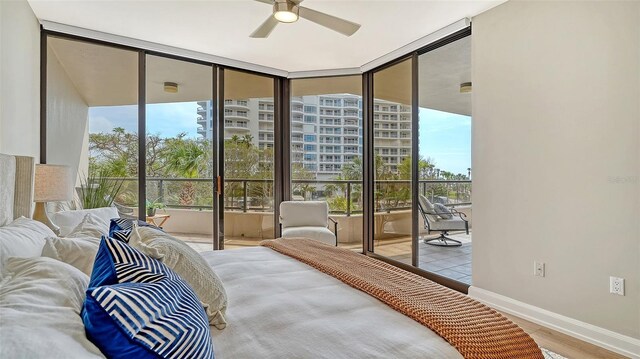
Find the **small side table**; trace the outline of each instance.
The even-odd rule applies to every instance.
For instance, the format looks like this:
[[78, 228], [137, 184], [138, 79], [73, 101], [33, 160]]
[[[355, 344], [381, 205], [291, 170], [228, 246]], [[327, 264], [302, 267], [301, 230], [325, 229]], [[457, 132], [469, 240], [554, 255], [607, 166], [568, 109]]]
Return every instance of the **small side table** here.
[[147, 216], [146, 218], [146, 222], [155, 226], [161, 228], [164, 224], [170, 217], [170, 215], [166, 214], [157, 214], [153, 216]]

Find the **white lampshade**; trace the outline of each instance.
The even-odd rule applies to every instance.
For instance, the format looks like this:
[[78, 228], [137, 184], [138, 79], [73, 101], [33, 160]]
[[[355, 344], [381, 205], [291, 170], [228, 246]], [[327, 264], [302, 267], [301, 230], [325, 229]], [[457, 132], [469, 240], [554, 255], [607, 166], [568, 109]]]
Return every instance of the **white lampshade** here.
[[41, 202], [68, 201], [73, 200], [73, 187], [71, 181], [71, 172], [69, 166], [60, 165], [36, 164], [35, 171], [34, 202]]

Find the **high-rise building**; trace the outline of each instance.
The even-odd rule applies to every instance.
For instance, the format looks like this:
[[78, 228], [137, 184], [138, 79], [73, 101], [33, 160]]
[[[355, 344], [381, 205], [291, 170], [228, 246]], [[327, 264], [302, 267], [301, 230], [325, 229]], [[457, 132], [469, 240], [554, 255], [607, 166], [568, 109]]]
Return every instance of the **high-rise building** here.
[[[338, 95], [319, 95], [295, 97], [291, 98], [291, 163], [300, 163], [308, 171], [314, 174], [317, 179], [332, 179], [341, 173], [343, 166], [362, 154], [363, 146], [362, 100], [360, 96], [345, 94]], [[375, 100], [374, 105], [374, 137], [376, 153], [392, 171], [396, 171], [403, 157], [409, 156], [411, 152], [411, 106], [380, 100]], [[225, 126], [224, 139], [230, 139], [234, 135], [241, 138], [246, 135], [250, 135], [254, 144], [261, 149], [274, 147], [274, 105], [272, 99], [258, 99], [225, 100]], [[212, 109], [209, 102], [198, 102], [198, 134], [207, 139], [212, 139]]]

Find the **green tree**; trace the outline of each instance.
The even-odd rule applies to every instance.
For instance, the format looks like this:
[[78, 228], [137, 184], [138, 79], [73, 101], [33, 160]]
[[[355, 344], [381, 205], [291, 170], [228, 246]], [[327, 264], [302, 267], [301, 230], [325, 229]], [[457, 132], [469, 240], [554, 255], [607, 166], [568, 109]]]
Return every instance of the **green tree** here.
[[[209, 153], [203, 145], [195, 140], [186, 138], [186, 134], [182, 133], [174, 138], [165, 140], [165, 148], [163, 152], [164, 160], [166, 164], [166, 170], [175, 177], [182, 178], [192, 179], [200, 177], [200, 172], [205, 172], [209, 161]], [[181, 205], [193, 205], [196, 194], [195, 186], [193, 181], [187, 181], [181, 184], [181, 190], [179, 196], [179, 201]]]

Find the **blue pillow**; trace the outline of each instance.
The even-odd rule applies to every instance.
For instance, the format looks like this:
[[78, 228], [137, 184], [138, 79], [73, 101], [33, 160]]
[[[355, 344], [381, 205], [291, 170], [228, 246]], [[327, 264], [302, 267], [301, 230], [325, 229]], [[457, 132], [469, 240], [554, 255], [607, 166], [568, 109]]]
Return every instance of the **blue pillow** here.
[[115, 218], [110, 220], [109, 237], [117, 239], [128, 243], [134, 221], [137, 223], [138, 227], [151, 227], [155, 229], [162, 230], [161, 228], [140, 220], [125, 218]]
[[88, 338], [109, 358], [206, 358], [213, 359], [214, 355], [208, 319], [197, 296], [191, 287], [183, 279], [161, 262], [146, 255], [125, 243], [116, 239], [103, 237], [96, 258], [83, 309], [81, 313]]

